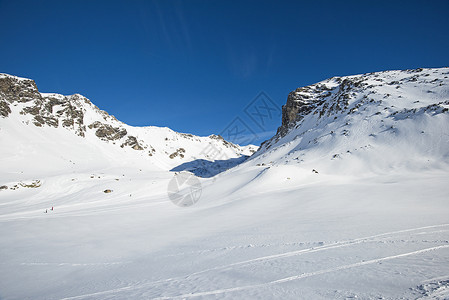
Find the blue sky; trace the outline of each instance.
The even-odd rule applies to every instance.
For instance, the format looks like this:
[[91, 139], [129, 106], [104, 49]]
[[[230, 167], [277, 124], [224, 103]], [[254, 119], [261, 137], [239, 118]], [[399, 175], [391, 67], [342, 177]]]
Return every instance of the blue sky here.
[[236, 122], [242, 122], [261, 141], [271, 136], [282, 121], [276, 111], [262, 124], [245, 112], [261, 99], [256, 97], [263, 91], [271, 104], [280, 108], [286, 101], [287, 94], [296, 87], [312, 84], [330, 77], [394, 69], [449, 66], [449, 1], [216, 1], [212, 0], [162, 1], [0, 1], [0, 72], [34, 79], [41, 92], [55, 92], [65, 94], [80, 93], [91, 99], [96, 105], [128, 124], [140, 126], [149, 125], [166, 126], [178, 131], [204, 135], [221, 132]]

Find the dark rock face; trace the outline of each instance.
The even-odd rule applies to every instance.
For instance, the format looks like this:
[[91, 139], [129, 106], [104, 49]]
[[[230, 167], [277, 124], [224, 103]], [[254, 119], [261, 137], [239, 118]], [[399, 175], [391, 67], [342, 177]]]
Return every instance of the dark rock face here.
[[[60, 123], [64, 127], [75, 130], [75, 133], [84, 137], [85, 127], [83, 124], [83, 110], [79, 103], [82, 102], [90, 103], [90, 101], [79, 95], [64, 96], [55, 94], [43, 95], [39, 92], [34, 81], [29, 79], [22, 79], [11, 76], [0, 76], [0, 116], [7, 117], [11, 112], [9, 104], [22, 103], [24, 106], [19, 114], [33, 116], [32, 121], [34, 125], [40, 127], [45, 126], [58, 127]], [[55, 105], [61, 109], [54, 111]]]
[[[319, 113], [321, 117], [327, 114], [340, 111], [347, 109], [348, 102], [350, 98], [350, 93], [355, 92], [363, 88], [365, 85], [362, 80], [358, 78], [350, 79], [347, 78], [343, 80], [339, 77], [335, 77], [334, 79], [339, 85], [334, 88], [330, 88], [323, 84], [317, 84], [299, 88], [292, 92], [288, 95], [287, 102], [282, 108], [282, 125], [278, 129], [277, 135], [282, 137], [286, 135], [291, 128], [293, 127], [307, 115], [322, 105], [323, 105], [319, 111], [315, 111], [315, 113]], [[331, 97], [333, 100], [333, 104], [329, 106], [325, 101]]]
[[9, 103], [16, 102], [27, 102], [42, 98], [40, 94], [34, 81], [29, 79], [19, 79], [15, 77], [7, 76], [5, 77], [0, 77], [0, 95], [7, 99]]
[[[56, 94], [40, 94], [34, 81], [29, 79], [23, 79], [12, 76], [0, 74], [0, 117], [8, 117], [11, 112], [11, 104], [16, 105], [20, 103], [22, 108], [19, 114], [31, 116], [31, 123], [38, 127], [50, 126], [56, 128], [60, 126], [73, 131], [79, 136], [84, 137], [87, 129], [84, 123], [84, 117], [87, 109], [92, 109], [98, 113], [106, 122], [95, 122], [88, 127], [91, 129], [96, 129], [95, 134], [98, 138], [107, 141], [112, 141], [120, 139], [127, 135], [127, 130], [119, 126], [115, 127], [106, 123], [112, 121], [118, 122], [114, 117], [99, 109], [86, 98], [78, 94], [68, 96], [64, 96]], [[140, 150], [141, 146], [132, 139], [124, 144], [129, 145], [134, 149]]]
[[[278, 129], [276, 135], [262, 144], [258, 151], [260, 153], [272, 147], [293, 130], [295, 134], [292, 138], [303, 136], [306, 131], [292, 129], [300, 129], [303, 125], [310, 130], [313, 125], [318, 126], [323, 123], [356, 114], [366, 110], [385, 105], [383, 101], [392, 97], [393, 90], [399, 90], [394, 97], [398, 99], [408, 96], [405, 94], [401, 95], [401, 88], [412, 82], [414, 87], [422, 83], [428, 86], [428, 93], [434, 93], [433, 88], [444, 86], [444, 80], [449, 72], [441, 73], [440, 78], [434, 78], [430, 81], [427, 77], [431, 75], [420, 68], [415, 70], [389, 71], [342, 77], [333, 77], [316, 84], [296, 89], [289, 94], [286, 103], [282, 108], [282, 124]], [[380, 116], [389, 113], [388, 117], [398, 121], [407, 118], [411, 118], [417, 114], [430, 113], [434, 115], [449, 112], [447, 99], [441, 99], [442, 101], [430, 105], [417, 108], [399, 110], [392, 106], [385, 106], [383, 111], [376, 111], [373, 115]], [[342, 135], [349, 136], [348, 130], [342, 130]], [[305, 119], [310, 120], [309, 124], [303, 124]], [[383, 93], [388, 90], [391, 93]], [[378, 97], [382, 94], [382, 99]], [[438, 72], [434, 69], [433, 73]], [[398, 72], [402, 73], [399, 77]]]
[[135, 150], [142, 150], [144, 149], [139, 143], [137, 140], [137, 138], [133, 136], [128, 136], [127, 140], [121, 145], [122, 149], [124, 146], [128, 146]]
[[183, 148], [178, 148], [175, 152], [169, 155], [169, 158], [172, 159], [173, 159], [178, 156], [182, 158], [184, 157], [185, 149]]
[[[30, 116], [30, 123], [38, 127], [43, 127], [47, 126], [56, 128], [61, 126], [84, 138], [88, 129], [95, 130], [95, 135], [100, 139], [104, 141], [114, 141], [122, 139], [128, 135], [127, 131], [117, 119], [106, 112], [99, 109], [86, 98], [78, 94], [67, 96], [56, 94], [41, 94], [33, 80], [20, 78], [4, 74], [0, 74], [0, 117], [7, 117], [12, 113], [11, 109], [12, 105], [20, 107], [20, 114], [26, 116]], [[126, 140], [121, 144], [121, 147], [130, 147], [135, 150], [143, 150], [148, 147], [141, 142], [141, 144], [135, 136], [128, 136]], [[93, 122], [87, 127], [85, 123], [85, 115], [88, 110], [93, 110], [101, 120]], [[150, 147], [149, 156], [156, 151]]]
[[11, 112], [11, 110], [8, 103], [5, 101], [4, 100], [0, 100], [0, 116], [3, 117], [8, 117], [8, 116]]
[[95, 133], [96, 136], [101, 139], [106, 141], [111, 140], [115, 140], [120, 139], [125, 136], [127, 135], [127, 133], [126, 129], [117, 127], [114, 127], [108, 124], [106, 124], [96, 121], [88, 126], [90, 130], [91, 129], [97, 129]]
[[[315, 114], [319, 114], [319, 117], [328, 116], [335, 112], [346, 110], [350, 97], [350, 93], [358, 89], [362, 89], [365, 85], [360, 79], [346, 79], [342, 80], [339, 76], [329, 79], [337, 83], [332, 88], [325, 84], [321, 83], [299, 88], [289, 93], [286, 104], [282, 108], [282, 124], [278, 129], [276, 134], [273, 138], [262, 143], [261, 148], [268, 149], [275, 142], [286, 135], [290, 130], [298, 125], [305, 116], [311, 113]], [[328, 100], [333, 98], [331, 106]]]
[[308, 96], [300, 93], [304, 88], [300, 88], [293, 92], [292, 91], [288, 96], [286, 104], [282, 106], [282, 125], [278, 129], [277, 134], [284, 136], [288, 131], [292, 127], [299, 121], [315, 107], [315, 103], [308, 101]]
[[[69, 96], [67, 100], [68, 100], [61, 110], [56, 111], [56, 115], [62, 119], [62, 126], [70, 128], [74, 128], [75, 126], [82, 127], [84, 123], [84, 115], [83, 110], [78, 106], [71, 103], [74, 101], [73, 96]], [[57, 104], [59, 103], [54, 103]]]

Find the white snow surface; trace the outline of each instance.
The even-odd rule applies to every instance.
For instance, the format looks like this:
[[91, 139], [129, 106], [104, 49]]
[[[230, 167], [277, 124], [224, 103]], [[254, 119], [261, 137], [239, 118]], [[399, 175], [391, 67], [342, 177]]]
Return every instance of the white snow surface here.
[[[311, 85], [310, 101], [320, 101], [315, 110], [308, 114], [284, 136], [275, 136], [252, 157], [234, 168], [210, 178], [198, 178], [202, 185], [201, 199], [191, 207], [177, 207], [167, 197], [167, 187], [174, 174], [168, 170], [176, 165], [171, 159], [150, 157], [130, 148], [113, 147], [90, 133], [83, 138], [61, 128], [39, 127], [23, 122], [23, 116], [14, 112], [7, 118], [0, 118], [0, 184], [9, 187], [0, 191], [0, 299], [370, 299], [449, 299], [449, 116], [447, 112], [449, 97], [449, 68], [407, 71], [392, 71], [330, 79], [319, 83], [327, 86], [332, 94], [321, 98]], [[352, 89], [347, 110], [329, 109], [336, 100], [341, 83], [346, 77], [369, 83], [360, 90]], [[176, 137], [171, 130], [150, 127], [139, 129], [139, 137], [151, 144], [154, 137], [162, 147], [166, 137]], [[187, 147], [183, 139], [175, 147]]]

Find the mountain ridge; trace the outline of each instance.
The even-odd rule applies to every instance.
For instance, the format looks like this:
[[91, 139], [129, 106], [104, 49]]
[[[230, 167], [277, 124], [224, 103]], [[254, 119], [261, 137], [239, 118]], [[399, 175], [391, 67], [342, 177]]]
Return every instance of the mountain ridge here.
[[[376, 73], [356, 80], [330, 79], [319, 88], [303, 88], [290, 97], [290, 105], [284, 108], [284, 129], [264, 144], [258, 152], [244, 161], [244, 157], [224, 159], [222, 171], [241, 158], [241, 164], [220, 173], [215, 171], [217, 160], [190, 159], [208, 145], [219, 146], [232, 155], [233, 148], [224, 147], [221, 138], [184, 137], [165, 128], [135, 128], [113, 122], [105, 124], [121, 129], [140, 140], [150, 141], [156, 152], [148, 156], [149, 149], [137, 150], [129, 145], [120, 147], [128, 139], [103, 140], [95, 134], [101, 125], [88, 127], [104, 117], [89, 109], [86, 115], [83, 110], [84, 137], [74, 133], [78, 126], [61, 129], [61, 119], [71, 118], [63, 113], [57, 128], [50, 125], [34, 126], [34, 114], [20, 114], [24, 107], [35, 106], [14, 102], [8, 117], [0, 117], [0, 244], [3, 272], [0, 272], [0, 297], [19, 299], [149, 299], [220, 297], [226, 299], [412, 299], [425, 296], [449, 296], [449, 206], [447, 180], [449, 172], [448, 69], [426, 69], [412, 74], [406, 72]], [[180, 198], [190, 200], [191, 207], [178, 207]], [[310, 107], [296, 112], [295, 103], [303, 102]], [[200, 178], [172, 172], [190, 171]]]
[[[86, 140], [84, 141], [78, 140], [74, 143], [106, 143], [113, 152], [119, 150], [117, 154], [104, 153], [104, 156], [116, 156], [115, 162], [130, 154], [120, 153], [120, 149], [136, 151], [133, 156], [139, 155], [141, 159], [148, 160], [163, 169], [169, 170], [187, 161], [202, 160], [213, 161], [218, 158], [213, 155], [214, 151], [222, 153], [227, 159], [242, 158], [239, 162], [251, 154], [258, 148], [252, 145], [240, 146], [226, 141], [220, 136], [213, 134], [207, 137], [201, 137], [186, 133], [178, 133], [166, 127], [158, 127], [152, 126], [138, 127], [127, 125], [105, 111], [100, 109], [87, 98], [79, 94], [75, 94], [67, 96], [55, 93], [40, 93], [34, 80], [0, 73], [0, 128], [3, 132], [17, 130], [13, 128], [20, 123], [25, 126], [31, 126], [26, 130], [36, 132], [34, 129], [40, 129], [39, 134], [55, 129], [62, 140], [70, 133]], [[26, 145], [33, 147], [33, 143], [29, 145], [28, 136], [23, 136], [22, 145], [17, 145], [20, 150]], [[0, 137], [7, 145], [13, 138]], [[48, 142], [57, 147], [58, 143], [54, 139]], [[108, 151], [105, 147], [101, 147], [103, 152]], [[70, 149], [64, 150], [64, 152], [70, 153]], [[38, 147], [33, 150], [39, 152]]]
[[[322, 168], [330, 170], [330, 165], [337, 165], [356, 157], [360, 158], [358, 172], [362, 172], [362, 166], [372, 169], [381, 169], [386, 170], [392, 166], [409, 165], [427, 160], [437, 166], [439, 162], [448, 163], [449, 152], [444, 149], [449, 149], [449, 68], [421, 68], [414, 70], [401, 70], [377, 72], [340, 77], [333, 77], [312, 85], [298, 88], [289, 94], [286, 103], [282, 108], [282, 124], [278, 129], [276, 135], [264, 142], [256, 153], [251, 157], [251, 161], [266, 164], [271, 161], [281, 164], [306, 164], [313, 161]], [[365, 154], [357, 150], [366, 149]], [[378, 164], [371, 160], [375, 157]], [[340, 165], [341, 170], [346, 169]]]

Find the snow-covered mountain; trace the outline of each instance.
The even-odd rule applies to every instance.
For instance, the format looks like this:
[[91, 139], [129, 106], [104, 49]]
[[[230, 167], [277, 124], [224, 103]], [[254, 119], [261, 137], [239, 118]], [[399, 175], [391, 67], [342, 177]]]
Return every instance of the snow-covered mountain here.
[[215, 159], [230, 160], [225, 167], [229, 167], [241, 161], [256, 150], [255, 146], [239, 146], [226, 141], [218, 135], [202, 137], [176, 132], [170, 129], [151, 126], [145, 127], [135, 127], [124, 124], [111, 115], [95, 106], [90, 100], [78, 94], [68, 96], [39, 92], [34, 81], [5, 74], [0, 74], [0, 124], [1, 162], [4, 170], [13, 170], [20, 165], [20, 171], [31, 174], [47, 171], [62, 172], [105, 167], [112, 165], [118, 166], [132, 163], [153, 165], [164, 170], [169, 170], [190, 161], [189, 169], [200, 168], [206, 162], [214, 161]]
[[[202, 138], [180, 134], [164, 128], [137, 128], [125, 125], [97, 109], [83, 97], [39, 94], [32, 81], [4, 75], [0, 81], [0, 240], [0, 299], [356, 299], [449, 299], [449, 156], [449, 68], [383, 72], [334, 78], [291, 92], [283, 109], [282, 124], [275, 136], [264, 143], [256, 153], [239, 165], [210, 178], [221, 169], [242, 161], [237, 157], [248, 149], [228, 144], [216, 136]], [[173, 186], [187, 186], [173, 172], [188, 170], [203, 177], [194, 178], [195, 195], [201, 194], [199, 201], [185, 209], [170, 202]], [[216, 163], [201, 154], [204, 144], [219, 147], [231, 158]]]
[[403, 168], [418, 170], [440, 168], [449, 161], [449, 68], [422, 69], [399, 71], [389, 71], [342, 77], [334, 77], [312, 85], [299, 88], [289, 94], [286, 105], [283, 106], [282, 123], [274, 137], [263, 143], [257, 152], [251, 159], [252, 163], [267, 165], [295, 165], [315, 171], [336, 174], [367, 174], [371, 172], [388, 172]]

